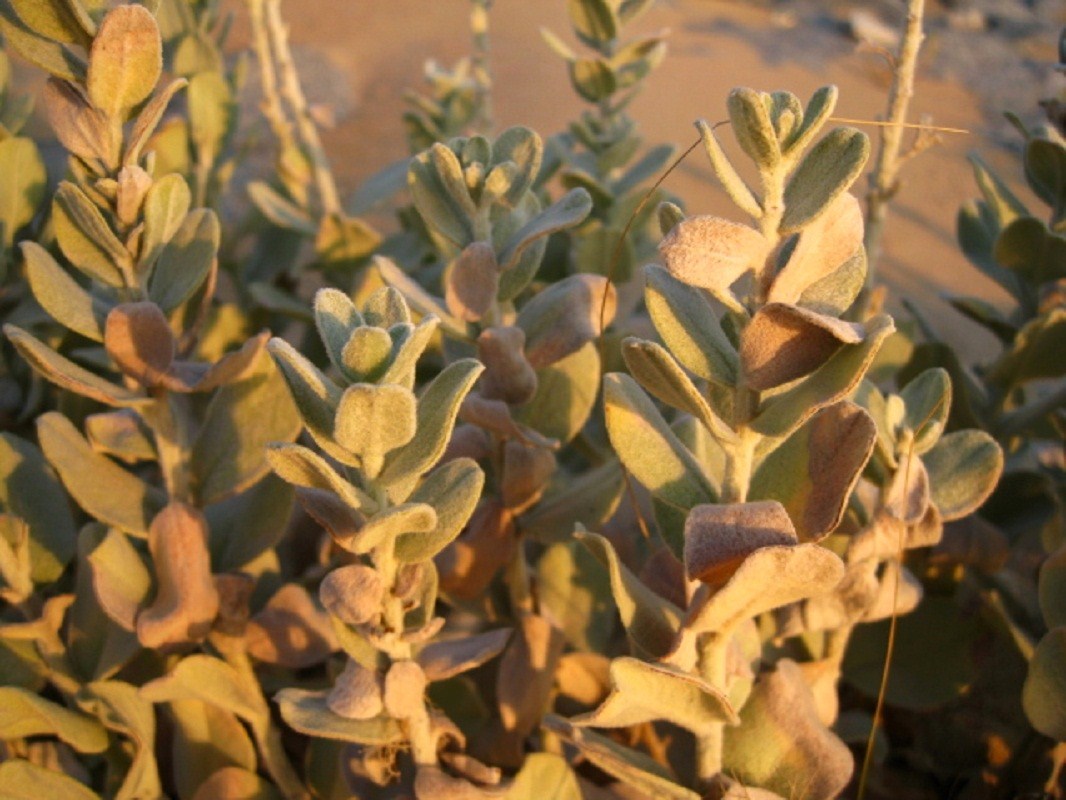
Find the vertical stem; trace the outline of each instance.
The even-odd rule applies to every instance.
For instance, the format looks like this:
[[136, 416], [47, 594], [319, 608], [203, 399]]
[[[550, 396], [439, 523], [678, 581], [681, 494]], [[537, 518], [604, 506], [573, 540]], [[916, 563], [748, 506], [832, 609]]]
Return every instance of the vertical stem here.
[[309, 107], [301, 86], [289, 45], [288, 29], [280, 14], [280, 0], [266, 0], [266, 22], [281, 79], [281, 93], [291, 108], [294, 115], [299, 136], [310, 160], [323, 211], [327, 215], [342, 214], [342, 208], [334, 179], [315, 124], [310, 114]]
[[261, 108], [277, 139], [282, 153], [295, 145], [291, 125], [286, 116], [281, 101], [278, 85], [278, 79], [267, 29], [264, 0], [247, 0], [257, 61], [259, 65], [263, 99]]
[[865, 244], [867, 255], [867, 286], [872, 286], [882, 252], [881, 243], [889, 202], [898, 187], [898, 174], [901, 166], [900, 151], [909, 104], [914, 94], [914, 81], [920, 47], [924, 38], [923, 30], [924, 0], [908, 0], [907, 22], [895, 64], [894, 77], [889, 96], [887, 125], [881, 129], [880, 144], [875, 168], [869, 179], [870, 188], [867, 194], [867, 209], [865, 235]]
[[493, 84], [489, 60], [490, 45], [489, 32], [489, 13], [493, 0], [473, 0], [470, 22], [473, 39], [472, 72], [474, 80], [478, 88], [478, 112], [474, 122], [477, 132], [490, 136], [493, 126], [493, 114], [491, 93]]
[[[723, 692], [727, 691], [727, 665], [728, 649], [732, 636], [732, 629], [726, 628], [707, 636], [702, 645], [700, 664], [700, 671], [705, 681], [714, 688]], [[697, 776], [701, 786], [708, 786], [712, 780], [722, 772], [722, 765], [725, 723], [716, 721], [711, 724], [707, 732], [697, 737]]]

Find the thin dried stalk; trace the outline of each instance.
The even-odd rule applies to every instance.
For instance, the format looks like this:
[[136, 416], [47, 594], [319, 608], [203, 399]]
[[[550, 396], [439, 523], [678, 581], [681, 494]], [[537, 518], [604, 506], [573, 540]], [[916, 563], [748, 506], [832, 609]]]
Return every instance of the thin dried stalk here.
[[260, 107], [279, 143], [282, 152], [295, 145], [291, 124], [285, 113], [280, 96], [277, 72], [270, 43], [265, 10], [265, 0], [248, 0], [248, 8], [253, 34], [254, 46], [259, 65], [263, 99]]
[[894, 79], [889, 93], [887, 125], [880, 129], [880, 142], [875, 169], [870, 176], [870, 188], [867, 194], [867, 210], [864, 242], [867, 255], [867, 285], [872, 286], [882, 250], [881, 243], [889, 203], [898, 189], [898, 174], [906, 158], [900, 153], [909, 105], [914, 93], [914, 82], [920, 48], [923, 41], [924, 0], [908, 0], [907, 20], [898, 55], [894, 62]]
[[281, 0], [265, 0], [266, 23], [280, 79], [280, 94], [289, 105], [295, 119], [297, 132], [311, 164], [323, 212], [328, 215], [343, 213], [338, 190], [308, 104], [302, 89], [289, 44], [288, 26], [283, 21], [280, 10]]
[[493, 0], [473, 0], [470, 21], [473, 38], [472, 73], [478, 92], [478, 112], [474, 122], [476, 130], [483, 135], [490, 135], [493, 128], [493, 114], [491, 93], [493, 84], [489, 59], [490, 49], [489, 26], [489, 13]]

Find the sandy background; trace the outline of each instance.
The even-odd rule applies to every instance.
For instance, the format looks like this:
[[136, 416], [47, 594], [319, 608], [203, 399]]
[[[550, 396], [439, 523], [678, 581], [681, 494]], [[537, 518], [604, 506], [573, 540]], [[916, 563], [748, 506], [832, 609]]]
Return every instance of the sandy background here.
[[[968, 129], [971, 135], [953, 135], [909, 164], [887, 230], [881, 275], [895, 297], [911, 296], [956, 338], [967, 357], [977, 357], [989, 342], [937, 297], [943, 291], [974, 294], [1003, 303], [999, 289], [966, 262], [955, 245], [954, 222], [958, 206], [976, 193], [965, 154], [976, 149], [1017, 187], [1016, 163], [1003, 144], [1011, 139], [996, 111], [1005, 105], [1029, 119], [1038, 119], [1035, 100], [1054, 89], [1051, 69], [1058, 21], [1066, 23], [1066, 3], [1035, 4], [1014, 0], [949, 8], [930, 0], [928, 33], [912, 115], [932, 114], [935, 124]], [[765, 90], [787, 89], [805, 97], [826, 82], [840, 86], [839, 117], [874, 120], [883, 112], [890, 74], [884, 58], [849, 35], [848, 14], [860, 8], [890, 23], [900, 19], [901, 2], [728, 2], [708, 0], [663, 0], [627, 31], [636, 34], [669, 29], [669, 55], [630, 109], [648, 143], [671, 142], [683, 148], [696, 139], [692, 121], [701, 117], [714, 121], [724, 118], [724, 100], [731, 87], [746, 85]], [[430, 58], [449, 65], [470, 51], [466, 0], [286, 0], [283, 8], [310, 99], [330, 105], [338, 123], [324, 138], [342, 189], [351, 191], [382, 166], [406, 155], [401, 121], [404, 89], [421, 88], [423, 65]], [[537, 31], [546, 26], [580, 49], [569, 30], [563, 0], [495, 0], [491, 18], [494, 106], [497, 129], [524, 123], [546, 136], [563, 128], [583, 107], [569, 87], [564, 64], [546, 46]], [[665, 185], [685, 200], [689, 213], [736, 213], [713, 181], [701, 150], [695, 151]], [[246, 35], [242, 9], [234, 1], [236, 43]]]

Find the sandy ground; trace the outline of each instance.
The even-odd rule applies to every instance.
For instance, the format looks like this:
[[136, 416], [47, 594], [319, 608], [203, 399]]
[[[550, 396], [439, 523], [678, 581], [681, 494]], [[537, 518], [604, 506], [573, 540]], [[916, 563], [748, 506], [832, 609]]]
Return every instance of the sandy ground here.
[[[887, 231], [881, 275], [895, 297], [915, 297], [971, 359], [980, 355], [990, 341], [937, 298], [941, 291], [967, 293], [1004, 303], [997, 287], [968, 265], [955, 246], [954, 221], [959, 204], [976, 193], [965, 154], [976, 149], [1017, 186], [1016, 163], [1000, 144], [1003, 128], [989, 112], [1006, 98], [1025, 99], [1044, 90], [1031, 65], [1052, 60], [1056, 28], [1048, 28], [1046, 37], [1030, 35], [1023, 44], [952, 30], [930, 37], [925, 50], [912, 117], [931, 113], [936, 124], [968, 129], [972, 134], [952, 136], [908, 165]], [[883, 111], [890, 73], [883, 57], [858, 46], [841, 28], [842, 2], [807, 0], [771, 3], [712, 0], [663, 0], [630, 29], [633, 35], [668, 29], [670, 54], [631, 108], [648, 143], [671, 142], [683, 148], [695, 140], [694, 119], [722, 120], [728, 90], [742, 84], [765, 90], [787, 89], [805, 97], [824, 83], [840, 86], [839, 117], [873, 120]], [[407, 155], [401, 121], [404, 90], [420, 87], [427, 58], [449, 65], [469, 52], [468, 0], [288, 0], [282, 5], [309, 98], [332, 108], [337, 124], [323, 137], [342, 190], [349, 192], [383, 166]], [[564, 65], [546, 46], [537, 32], [545, 26], [572, 42], [563, 0], [495, 0], [491, 21], [496, 129], [518, 124], [530, 126], [545, 136], [562, 129], [583, 107], [569, 87]], [[666, 188], [683, 198], [690, 213], [736, 214], [712, 177], [699, 149], [668, 180]], [[247, 41], [247, 25], [241, 0], [228, 0], [235, 16], [234, 47]], [[854, 5], [882, 12], [903, 3], [872, 0]], [[1031, 99], [1015, 111], [1033, 116]], [[1066, 22], [1065, 2], [1056, 13]], [[1020, 7], [1021, 0], [998, 0]], [[876, 139], [876, 127], [865, 128]]]

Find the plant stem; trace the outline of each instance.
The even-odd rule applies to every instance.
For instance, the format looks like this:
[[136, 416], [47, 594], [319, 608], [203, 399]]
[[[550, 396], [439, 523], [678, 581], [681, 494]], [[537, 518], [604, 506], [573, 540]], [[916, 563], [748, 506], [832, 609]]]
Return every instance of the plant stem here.
[[489, 13], [493, 0], [473, 0], [470, 22], [473, 39], [472, 72], [478, 93], [478, 111], [474, 121], [475, 128], [481, 134], [490, 135], [493, 128], [493, 114], [491, 93], [492, 89], [492, 79], [489, 58], [490, 47], [489, 30]]
[[867, 194], [867, 211], [864, 243], [867, 255], [867, 287], [872, 286], [882, 252], [881, 243], [889, 202], [898, 188], [898, 175], [903, 162], [900, 153], [909, 104], [914, 94], [914, 81], [919, 51], [923, 40], [924, 0], [908, 0], [906, 25], [894, 67], [894, 77], [889, 96], [887, 125], [881, 128], [880, 145], [875, 168], [869, 179], [870, 188]]
[[295, 146], [291, 125], [284, 112], [279, 92], [277, 74], [271, 48], [266, 22], [264, 0], [247, 0], [255, 49], [260, 71], [260, 78], [263, 96], [263, 101], [260, 107], [278, 141], [282, 153]]
[[289, 44], [288, 26], [283, 22], [280, 11], [281, 0], [266, 0], [266, 24], [269, 32], [278, 70], [281, 80], [281, 93], [291, 108], [299, 136], [310, 160], [323, 212], [327, 215], [340, 215], [342, 211], [338, 190], [315, 124], [310, 114], [308, 103], [302, 89]]
[[[700, 661], [700, 671], [705, 681], [714, 688], [724, 692], [727, 688], [727, 661], [729, 644], [732, 638], [732, 630], [728, 628], [707, 635], [702, 645]], [[718, 721], [710, 723], [708, 730], [697, 738], [697, 776], [701, 786], [708, 786], [722, 771], [725, 723]]]

